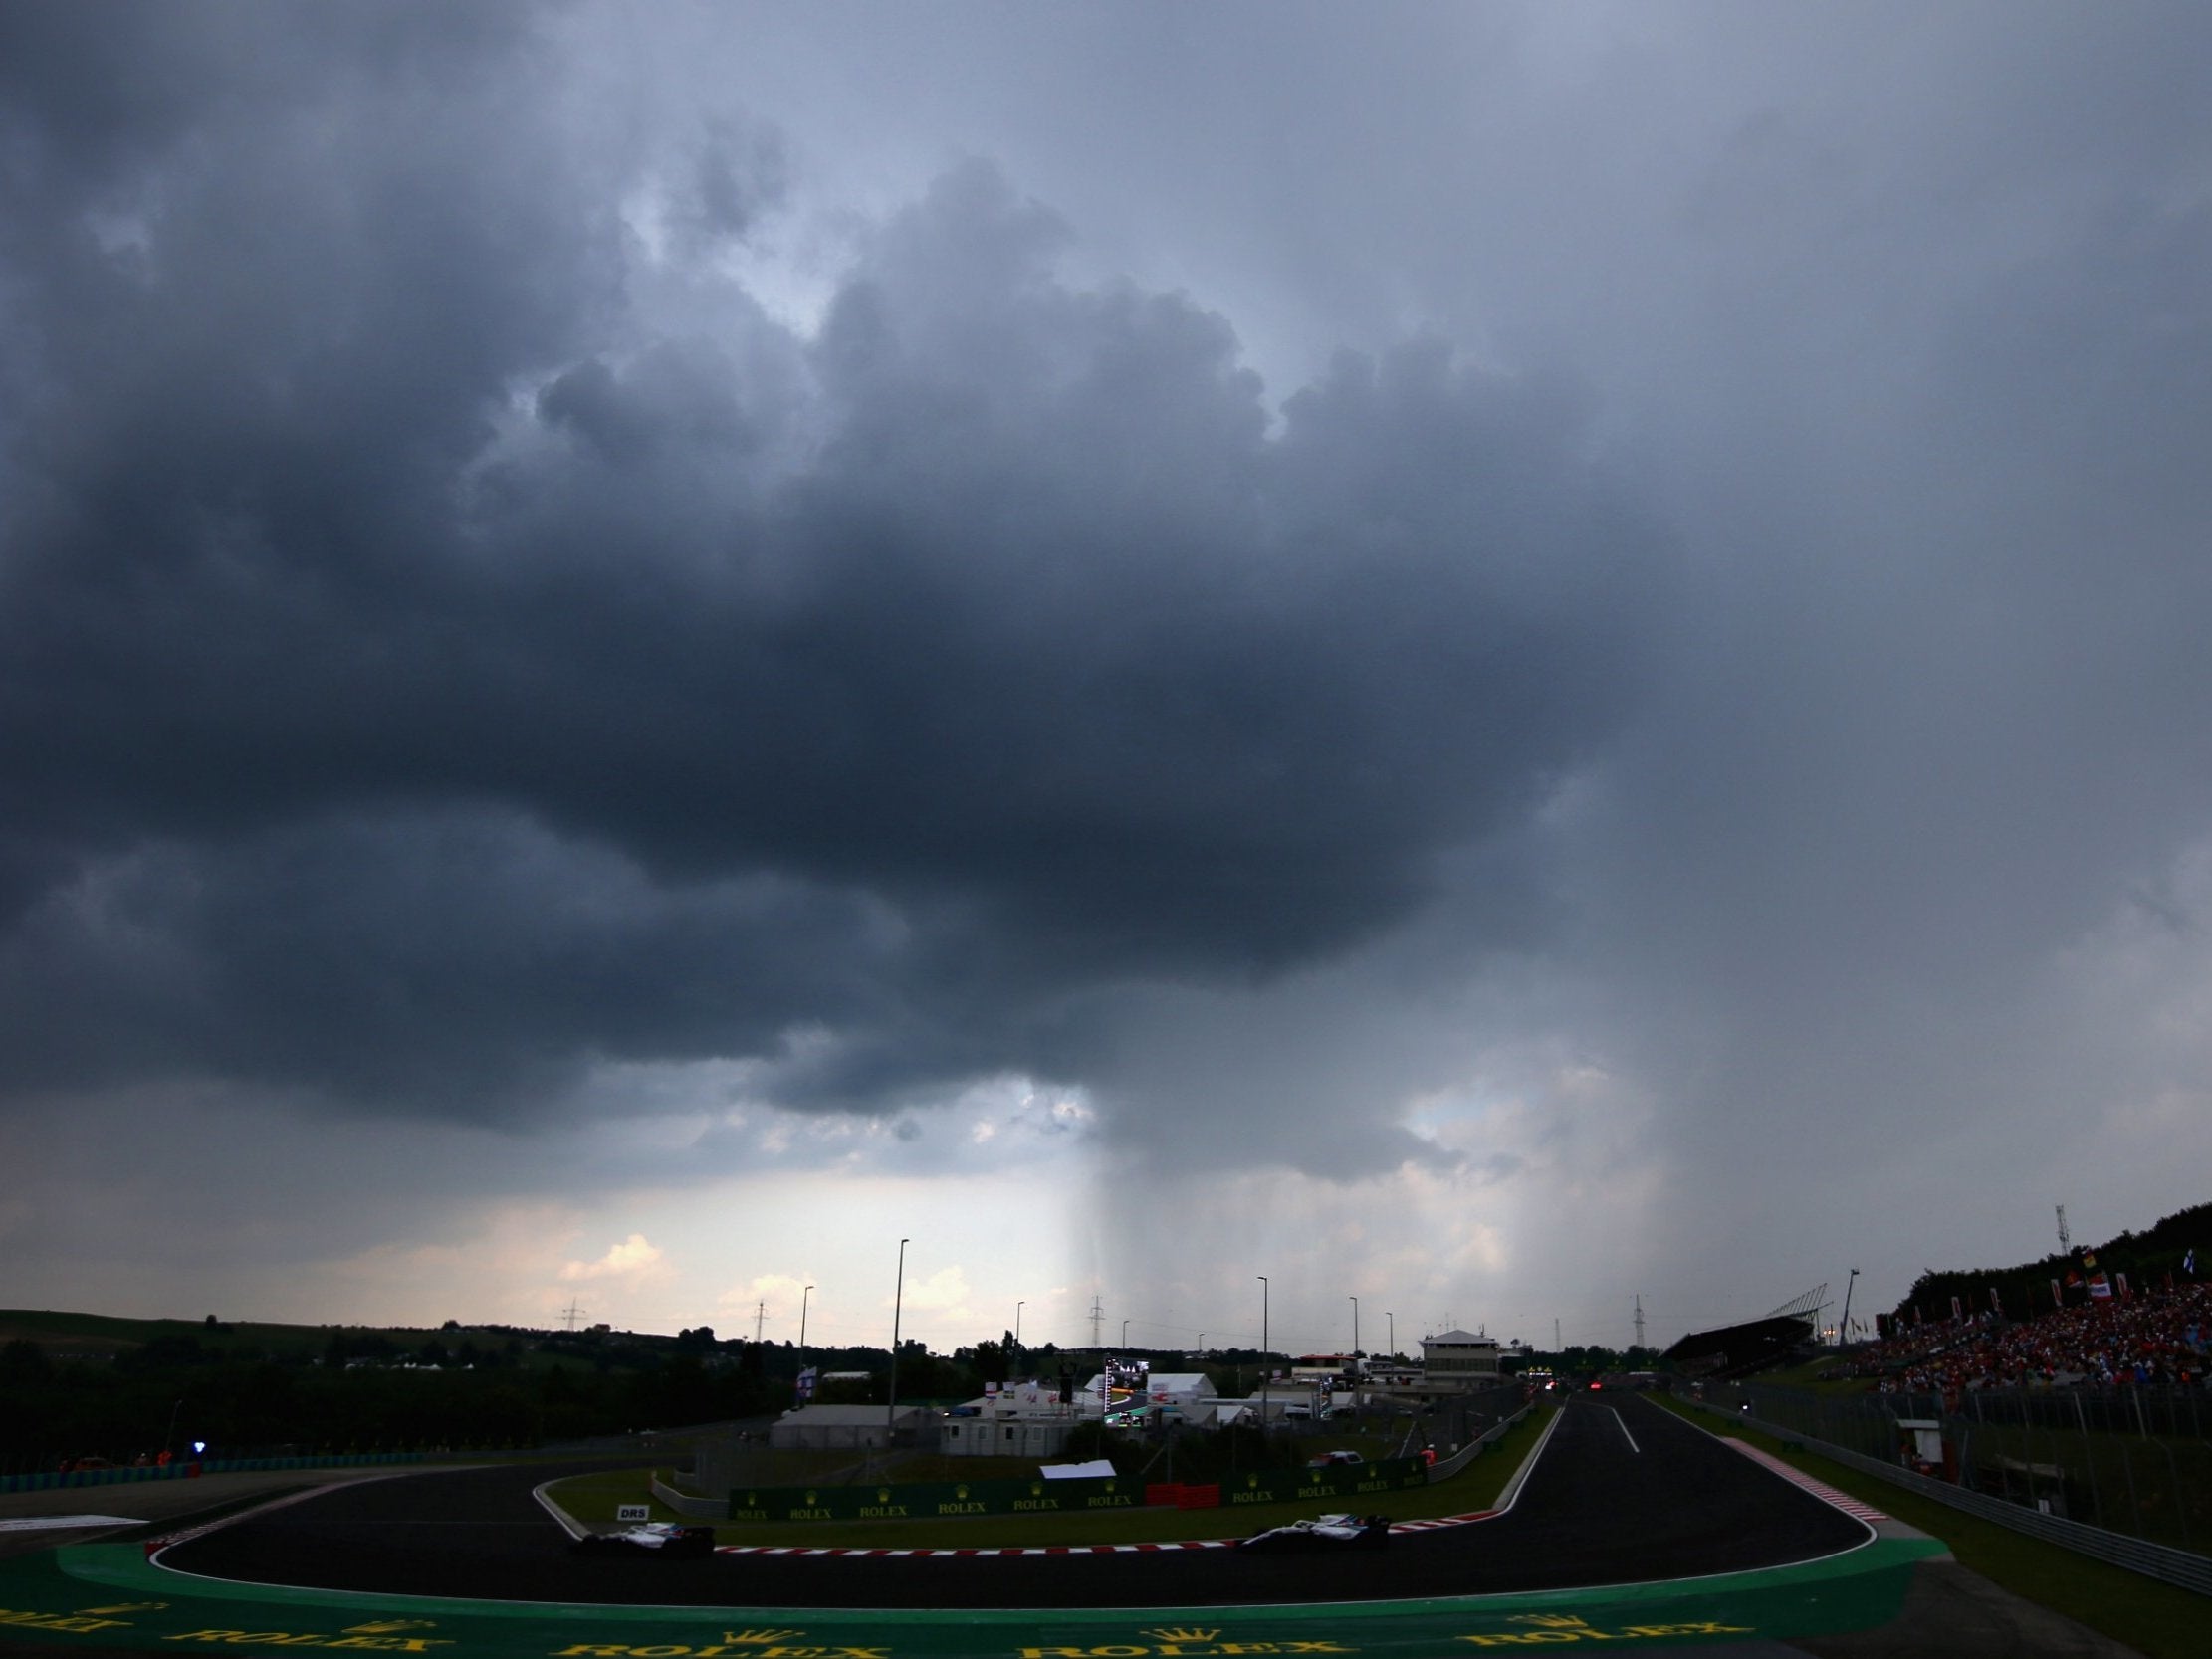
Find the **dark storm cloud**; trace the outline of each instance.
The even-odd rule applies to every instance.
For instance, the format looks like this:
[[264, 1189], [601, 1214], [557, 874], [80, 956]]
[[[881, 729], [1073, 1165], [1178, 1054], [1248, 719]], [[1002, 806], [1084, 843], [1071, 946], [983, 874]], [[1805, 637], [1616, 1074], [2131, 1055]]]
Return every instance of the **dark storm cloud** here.
[[508, 815], [481, 812], [293, 823], [200, 847], [150, 846], [46, 899], [24, 920], [0, 965], [0, 998], [20, 1019], [11, 1070], [19, 1087], [103, 1085], [180, 1062], [218, 1076], [271, 1079], [344, 1105], [369, 1101], [407, 1112], [473, 1117], [496, 1113], [519, 1088], [557, 1096], [582, 1062], [650, 1060], [669, 1053], [779, 1053], [784, 1032], [800, 1022], [885, 1017], [871, 983], [897, 974], [899, 942], [861, 904], [762, 879], [658, 890], [620, 858], [562, 843]]
[[[526, 13], [376, 8], [220, 12], [212, 35], [155, 10], [19, 9], [2, 175], [6, 509], [0, 702], [9, 932], [0, 960], [11, 1092], [176, 1075], [302, 1090], [356, 1109], [498, 1115], [601, 1059], [755, 1058], [773, 1098], [863, 1110], [994, 1068], [1074, 1069], [1099, 1049], [1076, 1010], [1090, 989], [1141, 979], [1244, 982], [1342, 951], [1412, 913], [1451, 849], [1511, 832], [1616, 726], [1667, 591], [1665, 543], [1598, 473], [1572, 385], [1475, 372], [1438, 340], [1349, 357], [1270, 416], [1228, 324], [1189, 297], [1063, 280], [1064, 226], [985, 164], [961, 166], [869, 238], [815, 336], [799, 338], [702, 267], [683, 278], [715, 301], [675, 323], [655, 304], [656, 259], [705, 262], [775, 209], [788, 166], [773, 133], [713, 124], [670, 157], [588, 153], [556, 120]], [[656, 255], [622, 213], [650, 182], [673, 234]], [[146, 86], [106, 117], [67, 89]]]

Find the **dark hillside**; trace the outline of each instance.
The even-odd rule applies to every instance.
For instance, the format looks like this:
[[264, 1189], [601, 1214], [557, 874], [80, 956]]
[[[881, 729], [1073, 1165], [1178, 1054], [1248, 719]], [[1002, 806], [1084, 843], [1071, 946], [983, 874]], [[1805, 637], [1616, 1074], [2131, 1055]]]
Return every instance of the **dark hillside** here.
[[[2059, 1281], [2061, 1297], [2068, 1305], [2087, 1299], [2089, 1274], [2123, 1275], [2136, 1292], [2163, 1285], [2170, 1274], [2175, 1280], [2212, 1277], [2212, 1201], [2168, 1215], [2143, 1232], [2123, 1231], [2101, 1244], [2077, 1246], [2071, 1254], [2055, 1252], [2038, 1260], [2001, 1268], [1927, 1270], [1914, 1284], [1893, 1312], [1908, 1325], [1917, 1316], [1930, 1320], [1949, 1319], [1954, 1296], [1968, 1314], [1992, 1311], [1992, 1291], [2005, 1318], [2018, 1318], [2054, 1308], [2051, 1281]], [[2196, 1252], [2193, 1271], [2188, 1258]]]

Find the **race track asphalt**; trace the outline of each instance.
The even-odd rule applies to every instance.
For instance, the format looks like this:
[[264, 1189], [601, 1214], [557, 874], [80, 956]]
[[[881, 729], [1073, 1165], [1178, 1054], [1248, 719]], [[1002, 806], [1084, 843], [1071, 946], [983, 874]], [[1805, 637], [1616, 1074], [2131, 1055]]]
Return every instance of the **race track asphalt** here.
[[[1699, 1428], [1630, 1394], [1574, 1397], [1509, 1513], [1465, 1526], [1396, 1536], [1384, 1551], [1282, 1555], [1217, 1550], [967, 1557], [798, 1556], [740, 1554], [693, 1561], [580, 1557], [531, 1495], [534, 1485], [568, 1471], [559, 1466], [466, 1470], [363, 1482], [227, 1526], [164, 1552], [163, 1566], [218, 1578], [371, 1592], [547, 1602], [792, 1608], [911, 1608], [1183, 1607], [1390, 1600], [1646, 1582], [1780, 1565], [1830, 1555], [1867, 1542], [1870, 1528], [1764, 1469]], [[1193, 1512], [1197, 1525], [1234, 1526], [1228, 1512]]]

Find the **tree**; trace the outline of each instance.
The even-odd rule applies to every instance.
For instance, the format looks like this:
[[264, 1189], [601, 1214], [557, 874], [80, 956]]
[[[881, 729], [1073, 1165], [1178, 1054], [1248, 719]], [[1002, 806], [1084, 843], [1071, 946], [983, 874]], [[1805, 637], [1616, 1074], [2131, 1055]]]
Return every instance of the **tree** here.
[[43, 1349], [29, 1340], [17, 1339], [0, 1348], [0, 1386], [31, 1386], [44, 1385], [52, 1380], [54, 1367]]
[[[972, 1360], [976, 1372], [982, 1381], [1003, 1383], [1008, 1380], [1010, 1366], [1009, 1344], [986, 1340], [978, 1344], [973, 1351]], [[963, 1356], [956, 1354], [956, 1360]]]

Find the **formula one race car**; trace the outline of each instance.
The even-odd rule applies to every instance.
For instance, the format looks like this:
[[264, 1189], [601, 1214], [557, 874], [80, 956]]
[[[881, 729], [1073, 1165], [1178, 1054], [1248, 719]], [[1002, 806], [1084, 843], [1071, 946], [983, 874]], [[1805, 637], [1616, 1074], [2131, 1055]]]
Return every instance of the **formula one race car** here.
[[703, 1558], [711, 1555], [716, 1546], [712, 1527], [660, 1522], [633, 1525], [614, 1532], [584, 1534], [573, 1543], [575, 1553], [593, 1555], [645, 1555], [666, 1558]]
[[1391, 1526], [1390, 1517], [1331, 1513], [1269, 1529], [1239, 1542], [1239, 1549], [1274, 1551], [1381, 1548], [1388, 1542]]

